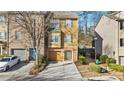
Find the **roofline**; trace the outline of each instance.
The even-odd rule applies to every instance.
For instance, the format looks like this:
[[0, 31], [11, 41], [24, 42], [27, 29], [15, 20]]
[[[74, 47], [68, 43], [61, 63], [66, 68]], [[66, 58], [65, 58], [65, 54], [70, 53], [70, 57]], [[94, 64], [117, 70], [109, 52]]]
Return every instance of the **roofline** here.
[[[115, 21], [120, 21], [120, 19], [117, 17], [115, 15], [123, 11], [118, 11], [110, 14], [105, 14], [105, 15], [102, 15], [98, 23], [96, 24], [95, 29], [95, 30], [100, 21], [101, 21], [102, 17], [104, 17], [104, 16], [113, 20], [115, 20]], [[109, 17], [109, 16], [113, 16], [116, 17], [116, 19], [113, 19], [112, 17]], [[110, 15], [108, 16], [108, 15]], [[122, 19], [121, 20], [122, 20]], [[123, 20], [124, 20], [124, 19]]]

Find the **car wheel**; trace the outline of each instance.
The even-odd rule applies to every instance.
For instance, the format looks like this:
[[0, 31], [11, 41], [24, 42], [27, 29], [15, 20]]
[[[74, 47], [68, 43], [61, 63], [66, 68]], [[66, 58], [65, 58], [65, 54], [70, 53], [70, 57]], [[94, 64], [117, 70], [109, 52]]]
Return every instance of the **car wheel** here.
[[18, 65], [20, 62], [20, 58], [17, 63]]
[[10, 70], [8, 69], [11, 67], [8, 66], [6, 66], [5, 70], [4, 71]]

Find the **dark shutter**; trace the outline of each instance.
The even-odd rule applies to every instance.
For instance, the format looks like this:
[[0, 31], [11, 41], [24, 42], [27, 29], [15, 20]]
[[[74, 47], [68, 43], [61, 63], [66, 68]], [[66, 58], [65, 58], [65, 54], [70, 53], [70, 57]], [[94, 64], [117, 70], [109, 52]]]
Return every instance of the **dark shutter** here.
[[120, 46], [123, 46], [123, 39], [120, 39]]
[[123, 28], [123, 25], [122, 27], [123, 23], [124, 22], [120, 21], [120, 30], [124, 29]]

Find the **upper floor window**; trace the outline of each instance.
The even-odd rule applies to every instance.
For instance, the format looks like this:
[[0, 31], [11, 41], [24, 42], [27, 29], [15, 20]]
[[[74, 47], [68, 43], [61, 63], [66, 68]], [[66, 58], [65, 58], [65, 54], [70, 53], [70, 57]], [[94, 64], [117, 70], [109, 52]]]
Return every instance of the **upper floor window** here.
[[50, 25], [51, 31], [54, 31], [60, 28], [60, 21], [56, 19], [55, 20], [51, 20], [51, 27]]
[[121, 38], [120, 41], [120, 46], [124, 46], [124, 38]]
[[72, 36], [70, 35], [65, 35], [64, 38], [64, 42], [72, 42]]
[[121, 30], [124, 29], [124, 20], [120, 21], [120, 28]]
[[22, 39], [21, 38], [21, 32], [17, 31], [16, 30], [15, 35], [16, 40]]
[[0, 16], [0, 22], [5, 22], [5, 16]]
[[71, 29], [72, 25], [72, 20], [66, 20], [65, 22], [65, 26], [68, 27], [70, 27]]
[[5, 39], [6, 35], [5, 37], [5, 32], [0, 32], [0, 39]]
[[61, 42], [60, 41], [60, 35], [58, 34], [51, 34], [49, 38], [50, 38], [50, 42], [53, 43]]

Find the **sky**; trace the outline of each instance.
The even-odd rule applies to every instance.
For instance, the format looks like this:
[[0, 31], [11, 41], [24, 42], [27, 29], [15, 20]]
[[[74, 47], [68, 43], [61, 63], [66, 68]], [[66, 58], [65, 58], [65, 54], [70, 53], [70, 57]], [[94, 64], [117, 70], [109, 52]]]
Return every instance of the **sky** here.
[[87, 12], [88, 14], [86, 20], [87, 18], [87, 26], [89, 27], [94, 25], [94, 20], [97, 20], [97, 23], [99, 21], [100, 17], [104, 14], [108, 13], [110, 11], [76, 11], [76, 13], [78, 16], [78, 17], [79, 30], [83, 27], [86, 22], [84, 18], [86, 18], [83, 16], [85, 16]]

